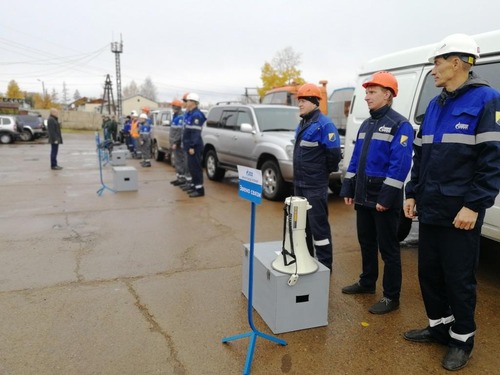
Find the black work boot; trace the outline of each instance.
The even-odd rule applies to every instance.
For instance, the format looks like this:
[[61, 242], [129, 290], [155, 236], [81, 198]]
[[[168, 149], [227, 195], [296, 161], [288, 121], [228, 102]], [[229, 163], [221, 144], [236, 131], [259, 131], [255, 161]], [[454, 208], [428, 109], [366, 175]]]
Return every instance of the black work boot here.
[[342, 293], [347, 294], [374, 294], [375, 292], [375, 287], [371, 288], [366, 287], [362, 286], [359, 282], [357, 282], [353, 284], [342, 288]]
[[205, 195], [204, 190], [204, 188], [197, 188], [199, 189], [194, 189], [193, 191], [189, 193], [189, 197], [191, 198], [196, 197], [201, 197]]
[[467, 365], [470, 358], [472, 350], [466, 350], [458, 347], [450, 346], [447, 353], [442, 361], [442, 366], [449, 371], [453, 371], [458, 370], [463, 368]]

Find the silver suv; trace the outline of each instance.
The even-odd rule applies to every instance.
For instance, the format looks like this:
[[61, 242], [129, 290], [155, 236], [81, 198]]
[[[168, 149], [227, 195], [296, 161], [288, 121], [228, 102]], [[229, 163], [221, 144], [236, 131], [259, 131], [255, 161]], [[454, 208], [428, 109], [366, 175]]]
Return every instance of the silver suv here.
[[219, 181], [223, 179], [226, 170], [236, 171], [238, 165], [259, 169], [262, 171], [263, 183], [263, 196], [270, 200], [279, 200], [288, 192], [290, 184], [293, 180], [293, 168], [292, 164], [295, 130], [300, 120], [298, 107], [256, 104], [252, 105], [227, 103], [214, 106], [210, 110], [202, 130], [202, 136], [204, 144], [204, 160], [207, 176], [210, 180]]
[[15, 116], [7, 115], [0, 115], [0, 144], [8, 144], [14, 142], [20, 138], [20, 134], [23, 130], [22, 126], [17, 120]]
[[152, 144], [151, 143], [153, 157], [157, 161], [161, 161], [165, 159], [165, 158], [170, 159], [172, 154], [171, 155], [170, 134], [170, 130], [173, 113], [171, 109], [164, 109], [158, 110], [152, 112], [153, 123], [151, 132], [151, 136]]

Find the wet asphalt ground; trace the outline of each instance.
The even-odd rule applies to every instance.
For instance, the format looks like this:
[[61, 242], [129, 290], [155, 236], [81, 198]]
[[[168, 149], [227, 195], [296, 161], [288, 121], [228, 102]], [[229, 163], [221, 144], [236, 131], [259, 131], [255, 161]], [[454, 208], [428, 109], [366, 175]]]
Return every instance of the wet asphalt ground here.
[[[45, 140], [0, 146], [0, 374], [172, 374], [176, 375], [239, 374], [243, 371], [248, 348], [248, 339], [221, 344], [222, 337], [248, 332], [247, 301], [242, 292], [242, 245], [249, 242], [250, 203], [237, 196], [237, 175], [232, 173], [221, 183], [205, 181], [206, 197], [191, 198], [168, 182], [176, 177], [173, 168], [166, 162], [153, 162], [152, 168], [141, 168], [138, 160], [127, 159], [127, 166], [137, 167], [139, 191], [96, 194], [101, 185], [93, 132], [65, 133], [59, 156], [62, 172], [49, 169], [49, 148]], [[400, 309], [385, 316], [372, 315], [366, 310], [381, 297], [380, 279], [376, 295], [352, 296], [340, 293], [341, 287], [356, 281], [360, 271], [360, 255], [355, 233], [354, 211], [339, 198], [330, 196], [330, 219], [334, 240], [334, 271], [331, 277], [327, 326], [275, 335], [288, 343], [284, 347], [258, 337], [250, 374], [446, 374], [440, 363], [447, 348], [432, 344], [416, 344], [405, 341], [401, 335], [405, 330], [425, 327], [426, 319], [418, 285], [415, 238], [402, 247], [403, 285]], [[485, 241], [478, 273], [477, 337], [472, 359], [461, 374], [500, 374], [500, 368], [500, 299], [500, 245]], [[282, 240], [283, 202], [264, 201], [256, 210], [256, 243]], [[109, 164], [103, 167], [103, 183], [113, 189], [113, 168]], [[253, 313], [256, 327], [264, 333], [273, 334], [258, 314]]]

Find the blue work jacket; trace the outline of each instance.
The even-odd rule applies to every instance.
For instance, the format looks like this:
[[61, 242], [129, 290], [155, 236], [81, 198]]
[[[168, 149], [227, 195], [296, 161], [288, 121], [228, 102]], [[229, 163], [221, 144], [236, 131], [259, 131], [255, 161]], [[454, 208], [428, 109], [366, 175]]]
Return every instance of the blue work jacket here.
[[354, 204], [370, 207], [375, 207], [377, 203], [387, 208], [400, 209], [403, 203], [403, 192], [404, 182], [410, 170], [412, 154], [412, 146], [414, 135], [413, 129], [408, 120], [389, 106], [385, 106], [377, 110], [371, 112], [371, 117], [367, 119], [360, 125], [353, 153], [343, 183], [340, 195], [344, 197], [354, 198]]
[[321, 113], [319, 109], [317, 109], [303, 117], [296, 130], [296, 136], [293, 155], [293, 163], [294, 185], [303, 188], [323, 188], [328, 186], [329, 174], [338, 170], [338, 165], [341, 159], [340, 138], [337, 130], [331, 119]]
[[480, 214], [477, 221], [480, 226], [484, 217], [484, 211], [493, 204], [500, 187], [500, 93], [488, 86], [476, 76], [472, 75], [469, 81], [453, 93], [444, 92], [429, 103], [424, 120], [415, 140], [414, 147], [414, 162], [411, 174], [411, 179], [406, 188], [406, 197], [415, 199], [420, 222], [451, 227], [458, 211], [464, 206]]
[[182, 139], [184, 149], [187, 151], [191, 148], [199, 147], [203, 145], [201, 134], [202, 126], [206, 119], [204, 114], [197, 108], [192, 109], [194, 110], [189, 111], [184, 114], [184, 124], [183, 141]]

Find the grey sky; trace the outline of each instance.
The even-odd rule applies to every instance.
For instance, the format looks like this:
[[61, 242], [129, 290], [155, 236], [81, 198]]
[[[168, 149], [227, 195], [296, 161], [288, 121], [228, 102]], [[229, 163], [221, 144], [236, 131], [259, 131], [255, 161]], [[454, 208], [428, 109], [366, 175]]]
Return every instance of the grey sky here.
[[122, 87], [134, 80], [139, 86], [148, 75], [157, 87], [160, 101], [169, 101], [187, 91], [199, 93], [204, 104], [213, 103], [219, 100], [234, 100], [244, 93], [244, 88], [261, 86], [260, 69], [266, 61], [270, 62], [277, 52], [289, 46], [301, 56], [300, 69], [305, 80], [316, 83], [323, 78], [329, 81], [328, 90], [354, 84], [357, 68], [368, 59], [403, 49], [437, 42], [448, 34], [460, 32], [474, 34], [500, 29], [500, 2], [488, 0], [466, 1], [421, 0], [417, 1], [393, 0], [353, 0], [349, 1], [319, 0], [308, 1], [288, 0], [192, 0], [176, 1], [88, 0], [81, 2], [70, 0], [28, 0], [11, 7], [3, 7], [0, 28], [0, 92], [5, 93], [10, 80], [15, 79], [23, 91], [42, 91], [42, 80], [49, 93], [53, 88], [61, 95], [62, 85], [65, 80], [71, 99], [76, 89], [83, 96], [102, 97], [106, 73], [111, 75], [116, 98], [115, 56], [110, 49], [110, 43], [122, 37], [124, 50], [121, 56]]

